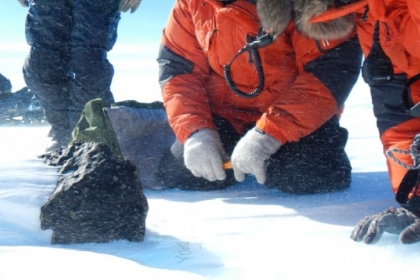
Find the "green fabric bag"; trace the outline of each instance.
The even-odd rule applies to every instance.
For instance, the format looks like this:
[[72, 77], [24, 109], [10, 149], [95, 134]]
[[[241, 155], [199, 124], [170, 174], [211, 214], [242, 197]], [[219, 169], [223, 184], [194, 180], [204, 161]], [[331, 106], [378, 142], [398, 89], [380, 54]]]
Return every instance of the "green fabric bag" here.
[[97, 98], [90, 101], [86, 103], [81, 115], [81, 116], [72, 133], [72, 140], [69, 144], [73, 144], [77, 142], [99, 142], [104, 143], [109, 146], [115, 156], [121, 156], [121, 152], [113, 129], [105, 111], [106, 106], [105, 105], [101, 98]]

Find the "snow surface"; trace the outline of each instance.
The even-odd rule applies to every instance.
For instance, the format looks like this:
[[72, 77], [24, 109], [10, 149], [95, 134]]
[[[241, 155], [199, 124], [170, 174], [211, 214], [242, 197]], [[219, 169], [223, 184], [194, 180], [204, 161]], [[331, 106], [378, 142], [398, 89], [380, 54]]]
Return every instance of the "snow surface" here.
[[[314, 279], [331, 280], [398, 279], [402, 278], [415, 279], [420, 258], [420, 244], [400, 245], [397, 235], [385, 234], [378, 244], [372, 245], [354, 242], [349, 237], [354, 225], [365, 215], [376, 213], [396, 204], [389, 184], [385, 162], [374, 119], [368, 87], [362, 82], [358, 82], [349, 98], [341, 124], [349, 130], [350, 139], [346, 148], [353, 164], [353, 183], [350, 189], [336, 193], [300, 196], [285, 194], [258, 184], [252, 178], [225, 190], [208, 192], [191, 192], [176, 190], [155, 191], [145, 190], [150, 209], [146, 222], [147, 230], [144, 242], [133, 243], [123, 240], [102, 244], [50, 245], [52, 231], [40, 229], [39, 210], [54, 190], [58, 174], [56, 168], [47, 166], [36, 156], [44, 152], [49, 126], [27, 127], [0, 127], [0, 280], [16, 280], [153, 279], [226, 279], [289, 280]], [[159, 99], [158, 69], [156, 61], [161, 31], [174, 0], [159, 0], [159, 10], [153, 1], [143, 0], [140, 9], [134, 14], [125, 13], [120, 24], [118, 43], [108, 55], [115, 68], [112, 90], [117, 101], [132, 99], [142, 102], [149, 102]], [[0, 46], [1, 73], [11, 79], [14, 91], [24, 86], [21, 68], [29, 49], [24, 38], [24, 23], [27, 10], [14, 1], [0, 0], [0, 32], [2, 39]]]
[[40, 230], [39, 209], [47, 200], [50, 193], [54, 190], [58, 174], [56, 168], [47, 166], [37, 155], [42, 154], [47, 143], [49, 126], [23, 127], [0, 127], [1, 142], [0, 149], [0, 280], [31, 279], [256, 279], [393, 279], [403, 277], [415, 277], [420, 256], [420, 244], [404, 245], [399, 243], [397, 235], [385, 234], [377, 245], [367, 245], [353, 241], [348, 237], [354, 225], [365, 215], [379, 212], [392, 205], [397, 206], [390, 188], [367, 87], [361, 82], [355, 86], [342, 119], [342, 125], [349, 129], [350, 135], [347, 150], [354, 168], [352, 185], [350, 189], [340, 192], [318, 195], [289, 195], [257, 184], [252, 178], [225, 190], [206, 192], [189, 192], [176, 189], [160, 191], [145, 190], [150, 209], [146, 222], [147, 230], [144, 242], [115, 241], [103, 244], [50, 245], [52, 230]]

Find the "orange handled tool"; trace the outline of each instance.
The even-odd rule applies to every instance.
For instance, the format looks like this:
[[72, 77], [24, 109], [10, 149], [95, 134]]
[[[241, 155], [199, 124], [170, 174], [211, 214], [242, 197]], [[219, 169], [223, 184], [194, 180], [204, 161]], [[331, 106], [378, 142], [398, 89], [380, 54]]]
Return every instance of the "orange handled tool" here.
[[226, 169], [232, 169], [232, 163], [229, 161], [223, 163], [223, 168]]

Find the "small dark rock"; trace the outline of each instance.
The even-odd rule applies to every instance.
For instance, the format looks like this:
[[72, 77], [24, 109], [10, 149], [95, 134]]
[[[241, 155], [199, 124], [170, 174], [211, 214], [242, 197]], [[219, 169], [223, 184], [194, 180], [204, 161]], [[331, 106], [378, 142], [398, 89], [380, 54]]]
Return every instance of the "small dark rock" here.
[[59, 244], [64, 244], [94, 242], [108, 242], [113, 240], [124, 239], [131, 241], [143, 241], [145, 232], [145, 222], [148, 210], [148, 203], [141, 186], [135, 165], [121, 157], [113, 156], [108, 146], [102, 143], [89, 142], [85, 143], [77, 143], [40, 156], [47, 164], [60, 167], [57, 187], [50, 197], [48, 201], [41, 209], [41, 229], [53, 229], [52, 243]]

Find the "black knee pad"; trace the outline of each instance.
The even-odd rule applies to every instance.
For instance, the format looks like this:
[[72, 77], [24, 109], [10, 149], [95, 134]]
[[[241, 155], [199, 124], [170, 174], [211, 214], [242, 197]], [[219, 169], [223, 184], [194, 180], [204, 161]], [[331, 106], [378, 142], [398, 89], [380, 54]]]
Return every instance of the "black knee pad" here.
[[306, 194], [329, 192], [344, 189], [349, 187], [351, 182], [351, 164], [344, 149], [348, 138], [348, 133], [346, 129], [340, 127], [337, 118], [333, 118], [312, 134], [302, 139], [298, 142], [288, 143], [282, 146], [278, 152], [271, 158], [267, 168], [267, 178], [266, 185], [269, 187], [275, 187], [286, 193]]

